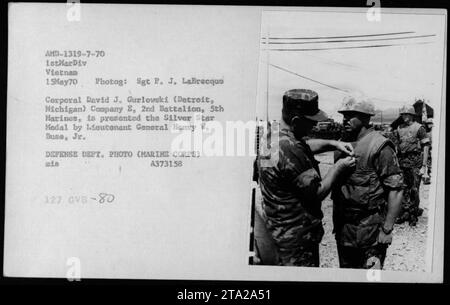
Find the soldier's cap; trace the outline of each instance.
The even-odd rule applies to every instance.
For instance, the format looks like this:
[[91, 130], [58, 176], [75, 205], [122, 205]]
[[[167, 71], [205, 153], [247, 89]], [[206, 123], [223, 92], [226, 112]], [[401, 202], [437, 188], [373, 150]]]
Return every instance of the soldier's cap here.
[[315, 121], [323, 121], [328, 119], [327, 114], [323, 111], [319, 109], [318, 104], [318, 95], [315, 91], [307, 89], [293, 89], [285, 92], [283, 96], [283, 111], [287, 111], [288, 113], [292, 113], [299, 114], [304, 116], [308, 119]]
[[424, 122], [428, 124], [433, 124], [433, 118], [426, 118], [428, 119]]
[[357, 112], [365, 114], [371, 116], [375, 115], [375, 108], [371, 100], [365, 97], [350, 96], [346, 96], [345, 98], [344, 96], [343, 102], [341, 108], [337, 111], [342, 114], [343, 114], [347, 112]]

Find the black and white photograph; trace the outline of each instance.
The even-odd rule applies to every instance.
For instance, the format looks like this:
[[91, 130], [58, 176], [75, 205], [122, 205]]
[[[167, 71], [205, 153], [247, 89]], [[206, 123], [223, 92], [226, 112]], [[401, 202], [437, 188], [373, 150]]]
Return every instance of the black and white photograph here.
[[[278, 296], [265, 282], [280, 283], [439, 283], [444, 281], [446, 52], [447, 11], [443, 9], [413, 9], [391, 8], [363, 3], [357, 7], [217, 5], [111, 4], [74, 1], [59, 3], [8, 3], [5, 195], [3, 276], [11, 280], [49, 279], [66, 283], [104, 281], [175, 281], [192, 286], [176, 288], [169, 297], [173, 300], [203, 303], [226, 300], [269, 301]], [[253, 282], [247, 289], [228, 289], [237, 281]], [[210, 281], [220, 282], [215, 288], [195, 286]]]
[[415, 272], [430, 272], [433, 247], [432, 243], [436, 205], [442, 206], [445, 202], [436, 200], [436, 175], [442, 107], [445, 103], [445, 15], [422, 11], [408, 12], [400, 10], [365, 12], [330, 10], [319, 11], [265, 10], [262, 16], [257, 109], [258, 124], [256, 145], [258, 152], [254, 165], [252, 206], [251, 265], [294, 266], [305, 267], [367, 269]]

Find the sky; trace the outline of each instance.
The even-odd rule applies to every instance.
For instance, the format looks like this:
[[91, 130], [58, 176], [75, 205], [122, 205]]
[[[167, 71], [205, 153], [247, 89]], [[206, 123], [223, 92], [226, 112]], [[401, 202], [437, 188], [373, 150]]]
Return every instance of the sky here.
[[[416, 98], [425, 98], [438, 113], [442, 97], [442, 84], [444, 57], [445, 20], [443, 15], [403, 14], [382, 12], [380, 22], [369, 22], [365, 13], [335, 12], [273, 11], [263, 13], [261, 32], [262, 42], [260, 50], [257, 115], [261, 118], [265, 117], [267, 99], [269, 103], [269, 119], [277, 119], [281, 117], [282, 96], [285, 91], [296, 88], [308, 88], [318, 92], [320, 107], [333, 119], [340, 121], [342, 117], [337, 111], [345, 95], [352, 93], [364, 95], [372, 99], [378, 110], [401, 107], [406, 104], [412, 105]], [[304, 39], [305, 38], [363, 35], [377, 35], [383, 34], [378, 36], [320, 39]], [[345, 47], [344, 49], [296, 51], [279, 51], [274, 49], [316, 49]], [[400, 44], [396, 46], [368, 48], [347, 48], [362, 46], [381, 45]], [[271, 37], [269, 47], [272, 51], [267, 51], [266, 36]], [[360, 41], [342, 42], [342, 40], [368, 40], [373, 41]], [[413, 36], [417, 38], [400, 39], [396, 38]], [[400, 32], [404, 34], [388, 35], [384, 34]], [[287, 39], [287, 38], [299, 37], [303, 39]], [[274, 66], [268, 66], [268, 62]]]

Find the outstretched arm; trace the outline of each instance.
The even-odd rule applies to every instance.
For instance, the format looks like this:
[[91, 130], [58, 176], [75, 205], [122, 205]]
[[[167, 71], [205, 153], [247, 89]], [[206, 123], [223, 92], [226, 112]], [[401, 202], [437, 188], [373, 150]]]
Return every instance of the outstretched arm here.
[[327, 197], [335, 183], [336, 183], [340, 175], [346, 168], [350, 168], [355, 166], [355, 159], [350, 157], [344, 158], [346, 159], [341, 159], [335, 164], [331, 167], [323, 178], [317, 190], [317, 196], [320, 201], [324, 200]]
[[314, 154], [323, 152], [328, 151], [335, 150], [336, 144], [335, 146], [335, 142], [338, 142], [334, 140], [320, 139], [310, 139], [305, 142], [309, 145], [309, 146], [311, 150]]

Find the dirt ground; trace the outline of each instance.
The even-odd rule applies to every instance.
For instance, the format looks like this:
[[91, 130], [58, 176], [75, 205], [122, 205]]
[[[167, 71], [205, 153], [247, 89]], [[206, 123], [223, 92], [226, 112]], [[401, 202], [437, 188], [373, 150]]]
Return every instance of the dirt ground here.
[[[427, 230], [428, 220], [428, 195], [429, 185], [425, 185], [421, 184], [420, 195], [421, 199], [420, 206], [424, 211], [415, 227], [410, 227], [407, 223], [395, 225], [393, 233], [394, 235], [392, 244], [388, 249], [384, 270], [399, 271], [425, 271], [426, 261], [425, 263]], [[335, 268], [339, 267], [335, 240], [332, 231], [332, 202], [329, 196], [322, 202], [322, 210], [324, 213], [323, 221], [325, 233], [320, 246], [320, 262], [321, 267]], [[326, 153], [315, 156], [320, 163], [321, 174], [325, 175], [332, 163], [332, 153]]]

